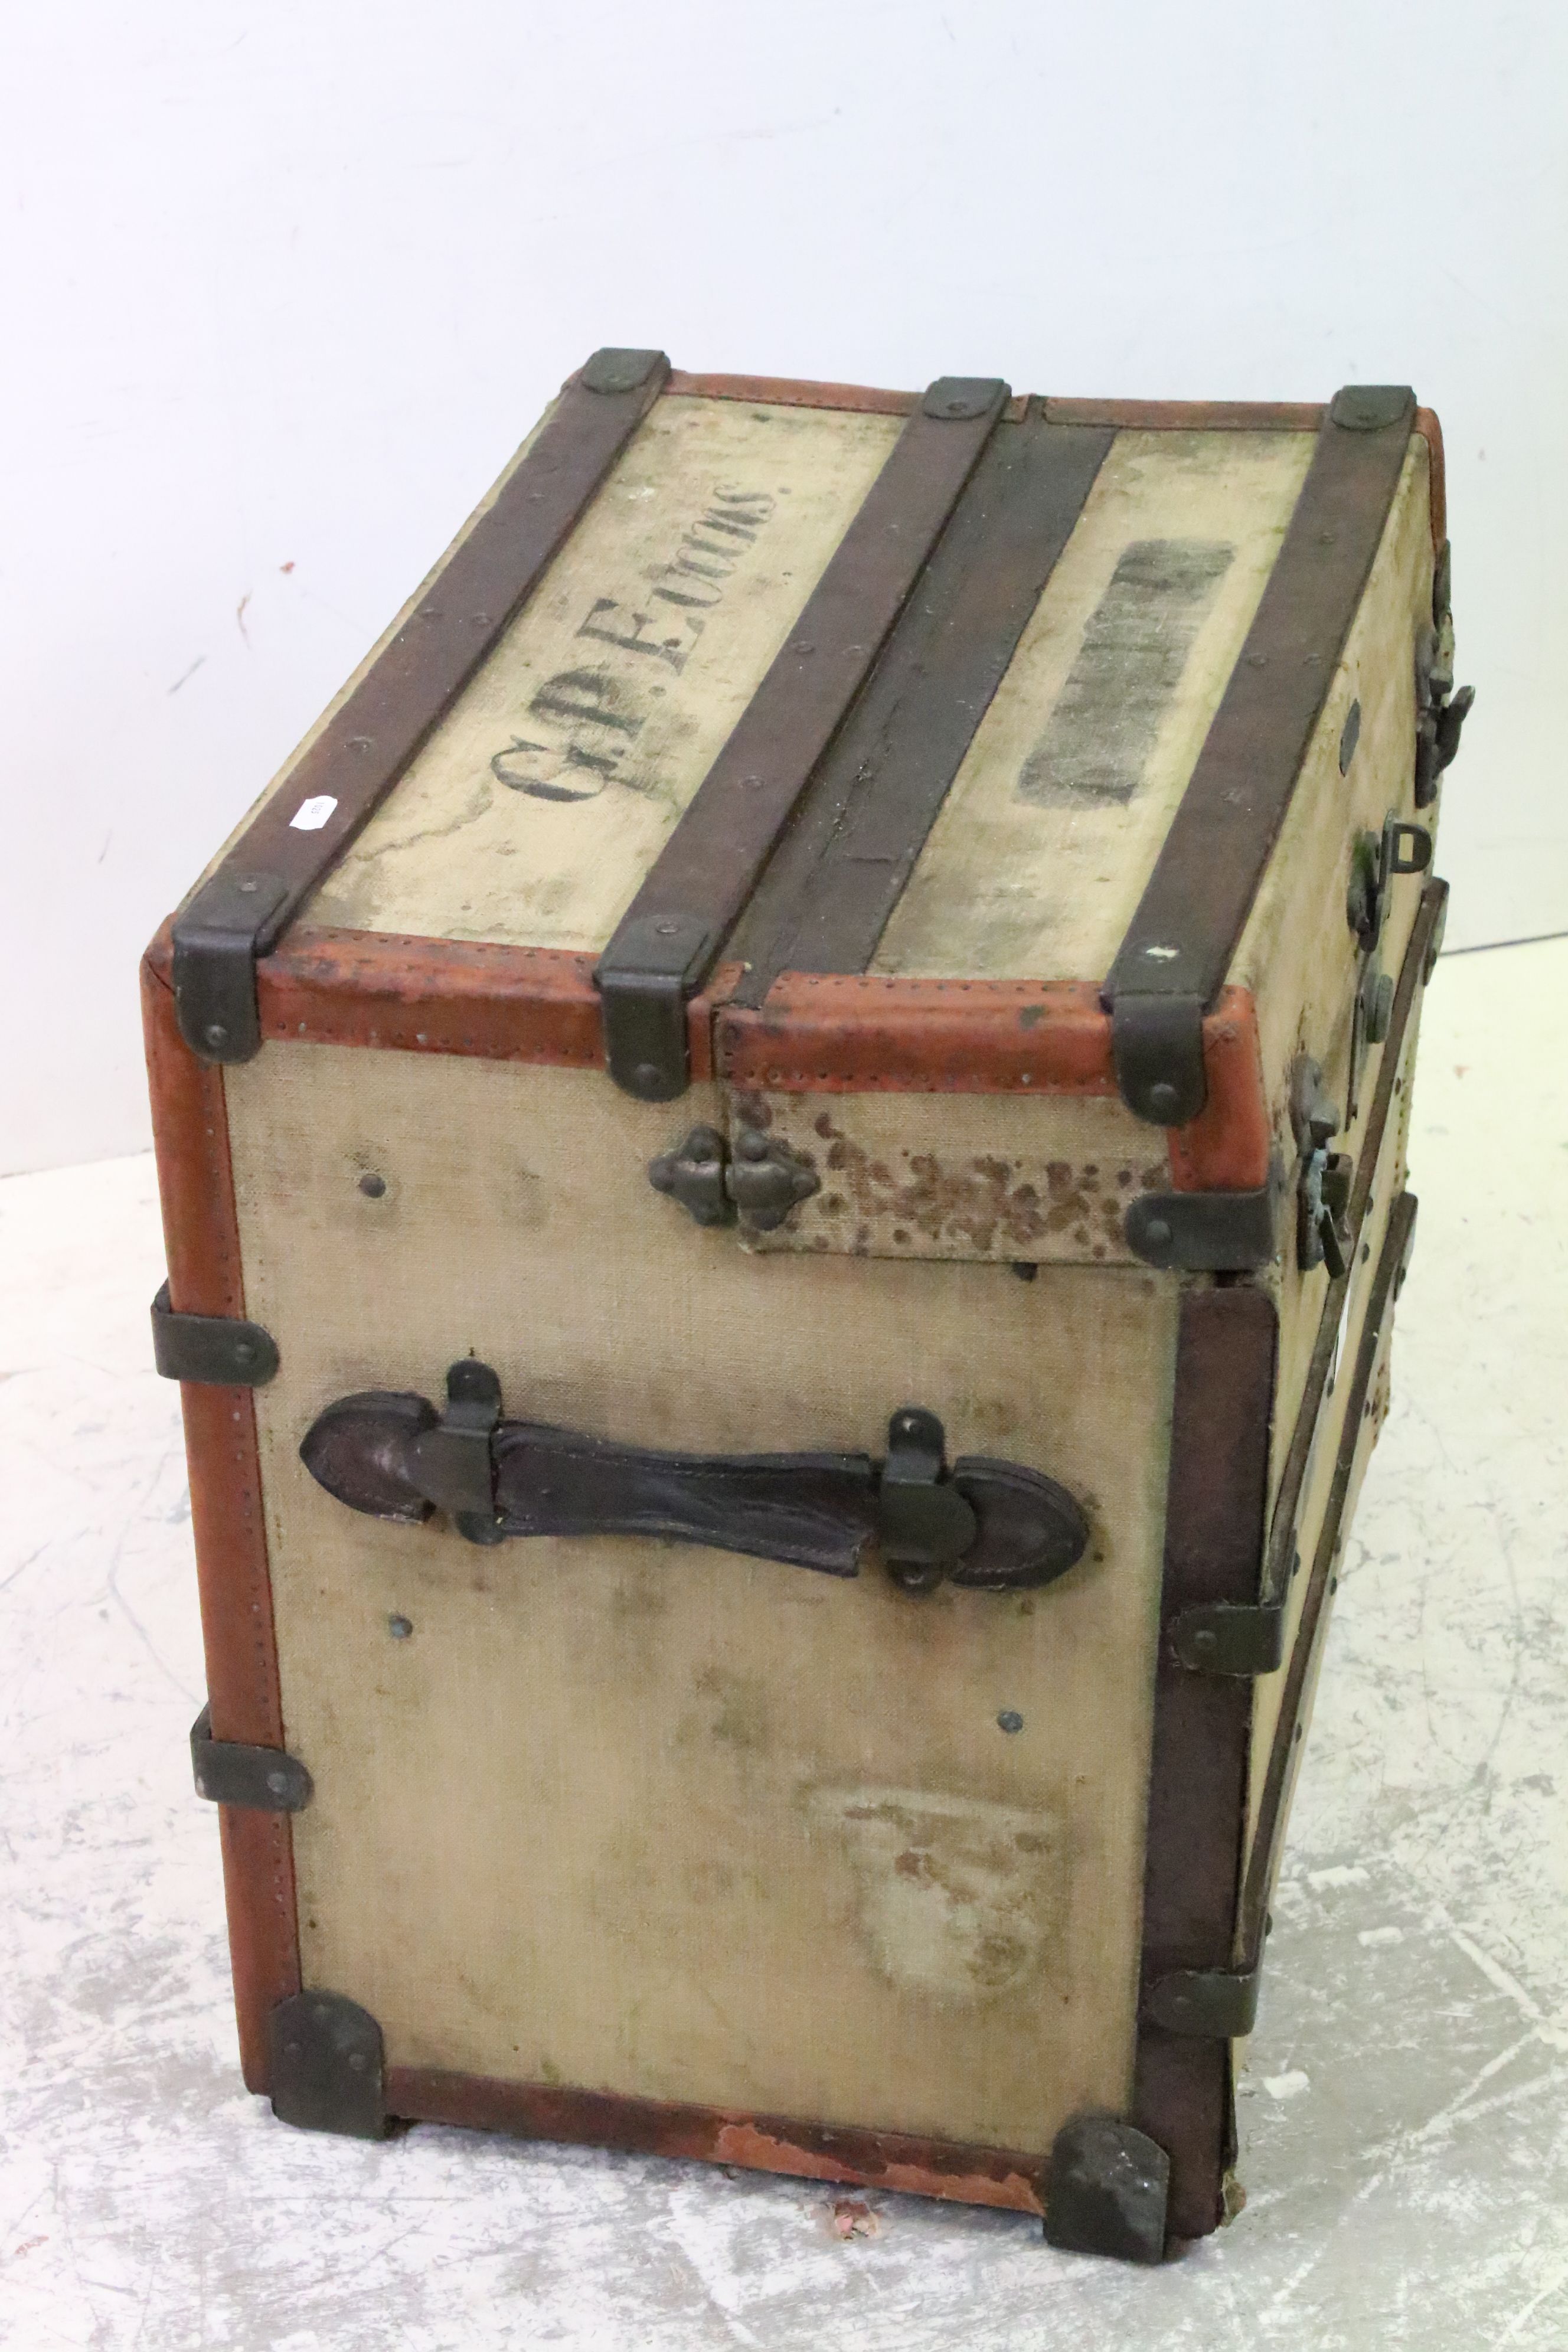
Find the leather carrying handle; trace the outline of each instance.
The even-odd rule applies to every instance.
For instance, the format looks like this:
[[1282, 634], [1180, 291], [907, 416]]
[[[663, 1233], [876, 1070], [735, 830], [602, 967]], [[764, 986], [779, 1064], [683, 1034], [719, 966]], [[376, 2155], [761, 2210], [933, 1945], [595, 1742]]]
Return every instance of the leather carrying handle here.
[[926, 1591], [947, 1576], [959, 1587], [1000, 1590], [1036, 1588], [1066, 1572], [1084, 1552], [1089, 1529], [1077, 1502], [1057, 1481], [1016, 1465], [970, 1456], [946, 1467], [942, 1425], [934, 1414], [909, 1405], [892, 1415], [886, 1461], [858, 1454], [695, 1455], [639, 1448], [538, 1423], [500, 1419], [499, 1380], [473, 1359], [451, 1368], [445, 1415], [416, 1393], [370, 1391], [336, 1400], [315, 1419], [300, 1452], [316, 1482], [351, 1508], [394, 1522], [422, 1523], [441, 1508], [469, 1540], [496, 1543], [511, 1537], [636, 1536], [693, 1543], [851, 1578], [874, 1552], [906, 1589]]

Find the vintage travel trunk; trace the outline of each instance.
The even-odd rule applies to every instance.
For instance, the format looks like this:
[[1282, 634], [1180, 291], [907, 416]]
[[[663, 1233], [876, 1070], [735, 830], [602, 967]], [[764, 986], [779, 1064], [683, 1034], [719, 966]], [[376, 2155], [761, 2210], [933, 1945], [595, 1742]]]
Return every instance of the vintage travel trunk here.
[[1405, 388], [1351, 387], [1324, 406], [1143, 404], [1014, 396], [1001, 382], [943, 378], [921, 395], [673, 373], [658, 353], [593, 357], [148, 953], [143, 985], [170, 1277], [153, 1309], [159, 1366], [184, 1386], [210, 1703], [192, 1734], [198, 1789], [219, 1804], [244, 2077], [288, 2122], [368, 2136], [424, 2117], [1026, 2210], [1057, 2243], [1152, 2260], [1233, 2206], [1232, 2052], [1254, 2025], [1272, 1877], [1352, 1505], [1386, 1405], [1390, 1321], [1415, 1223], [1404, 1154], [1416, 1022], [1446, 895], [1429, 871], [1438, 790], [1469, 696], [1454, 692], [1438, 427]]

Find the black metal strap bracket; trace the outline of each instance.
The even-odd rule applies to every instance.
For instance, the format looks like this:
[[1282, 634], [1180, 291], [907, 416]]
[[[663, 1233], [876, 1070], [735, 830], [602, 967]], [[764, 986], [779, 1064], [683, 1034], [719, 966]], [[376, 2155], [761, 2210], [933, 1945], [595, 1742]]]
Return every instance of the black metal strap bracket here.
[[342, 1995], [308, 1990], [277, 2003], [269, 2017], [269, 2086], [273, 2110], [279, 2119], [295, 2126], [369, 2139], [382, 2139], [386, 2134], [384, 2037], [374, 2016]]
[[[1119, 1088], [1124, 1102], [1138, 1117], [1165, 1129], [1184, 1125], [1201, 1112], [1206, 1100], [1203, 1033], [1204, 1004], [1195, 994], [1166, 996], [1121, 989], [1111, 998], [1112, 1051]], [[1157, 940], [1139, 950], [1147, 959], [1177, 952]]]
[[262, 1326], [241, 1318], [176, 1313], [170, 1306], [170, 1285], [165, 1281], [153, 1301], [151, 1311], [154, 1362], [159, 1375], [171, 1380], [224, 1386], [260, 1386], [270, 1381], [278, 1371], [280, 1359], [277, 1343]]
[[412, 1473], [426, 1501], [448, 1513], [458, 1532], [471, 1541], [490, 1545], [501, 1539], [496, 1511], [496, 1476], [493, 1439], [501, 1416], [501, 1382], [492, 1368], [470, 1357], [451, 1365], [447, 1377], [447, 1402], [440, 1420], [414, 1439], [410, 1452]]
[[1174, 2033], [1230, 2041], [1244, 2038], [1253, 2032], [1258, 2011], [1261, 1978], [1260, 1964], [1243, 1969], [1174, 1969], [1152, 1980], [1144, 1989], [1139, 2011], [1145, 2021]]
[[266, 1746], [216, 1740], [212, 1736], [210, 1706], [205, 1706], [191, 1727], [190, 1741], [194, 1780], [197, 1794], [207, 1801], [250, 1810], [295, 1813], [309, 1804], [314, 1790], [307, 1767], [284, 1750]]
[[249, 1060], [260, 1050], [261, 1037], [256, 981], [256, 961], [275, 941], [280, 914], [290, 894], [285, 877], [272, 872], [225, 869], [202, 885], [173, 926], [173, 982], [177, 1019], [186, 1044], [205, 1060], [227, 1063]]
[[671, 911], [624, 923], [594, 975], [601, 994], [606, 1069], [618, 1086], [642, 1101], [676, 1099], [690, 1082], [686, 1004], [705, 976], [720, 941], [700, 917]]
[[1170, 1623], [1169, 1637], [1173, 1652], [1182, 1664], [1194, 1671], [1248, 1679], [1274, 1673], [1284, 1660], [1285, 1610], [1282, 1602], [1200, 1604], [1182, 1610]]
[[1129, 1207], [1123, 1222], [1127, 1244], [1144, 1263], [1162, 1270], [1226, 1272], [1252, 1271], [1270, 1264], [1278, 1253], [1277, 1220], [1278, 1183], [1273, 1181], [1256, 1190], [1154, 1193], [1139, 1196]]

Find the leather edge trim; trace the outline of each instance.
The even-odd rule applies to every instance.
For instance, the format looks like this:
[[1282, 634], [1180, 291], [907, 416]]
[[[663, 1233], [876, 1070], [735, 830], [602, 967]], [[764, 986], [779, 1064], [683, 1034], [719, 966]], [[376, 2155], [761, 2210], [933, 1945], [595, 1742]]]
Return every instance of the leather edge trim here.
[[[589, 953], [300, 925], [256, 968], [263, 1040], [451, 1054], [602, 1071], [604, 1055], [599, 996], [591, 977], [595, 959]], [[739, 978], [740, 966], [721, 963], [688, 1010], [692, 1076], [711, 1076], [713, 1013]], [[150, 964], [167, 986], [166, 929], [149, 952]]]
[[[1242, 1285], [1185, 1292], [1178, 1328], [1149, 1790], [1141, 1981], [1176, 1968], [1229, 1966], [1242, 1867], [1253, 1691], [1248, 1680], [1191, 1674], [1174, 1658], [1163, 1630], [1188, 1604], [1249, 1601], [1257, 1596], [1265, 1538], [1269, 1436], [1277, 1369], [1278, 1315], [1267, 1293]], [[1231, 2128], [1229, 2050], [1224, 2041], [1181, 2035], [1139, 2021], [1132, 2120], [1172, 2155], [1170, 2232], [1180, 2239], [1205, 2235], [1221, 2222]]]
[[[214, 1737], [248, 1744], [285, 1747], [253, 1395], [249, 1389], [186, 1384], [182, 1396], [200, 1610]], [[171, 950], [167, 927], [142, 964], [142, 1006], [156, 1160], [173, 1305], [179, 1311], [234, 1317], [245, 1309], [222, 1075], [195, 1058], [179, 1034], [166, 966]], [[268, 2019], [276, 2001], [300, 1990], [298, 1917], [289, 1817], [222, 1808], [220, 1818], [225, 1890], [242, 2070], [248, 2089], [268, 2088]]]
[[1442, 426], [1435, 411], [1417, 405], [1412, 431], [1427, 442], [1429, 453], [1429, 496], [1432, 539], [1435, 552], [1440, 548], [1447, 535], [1446, 461]]
[[1250, 990], [1226, 985], [1204, 1020], [1204, 1057], [1207, 1095], [1203, 1111], [1184, 1128], [1166, 1130], [1173, 1191], [1256, 1191], [1268, 1181], [1272, 1137], [1255, 997]]
[[388, 2112], [401, 2118], [510, 2132], [527, 2137], [625, 2148], [666, 2157], [695, 2158], [770, 2172], [1043, 2215], [1048, 2158], [887, 2131], [813, 2124], [730, 2109], [682, 2105], [592, 2091], [522, 2084], [437, 2070], [393, 2067], [385, 2078]]
[[663, 387], [663, 394], [754, 402], [760, 404], [826, 408], [855, 413], [909, 415], [917, 408], [923, 394], [849, 384], [717, 373], [700, 373], [672, 370]]
[[[1110, 1023], [1097, 986], [1085, 982], [905, 978], [892, 975], [785, 972], [755, 1012], [721, 1003], [717, 1008], [715, 1057], [720, 1075], [731, 1086], [764, 1091], [826, 1093], [910, 1091], [1088, 1096], [1115, 1095]], [[1204, 1021], [1208, 1099], [1199, 1118], [1168, 1134], [1173, 1188], [1181, 1191], [1256, 1189], [1268, 1181], [1271, 1136], [1255, 1003], [1249, 991], [1226, 986]]]

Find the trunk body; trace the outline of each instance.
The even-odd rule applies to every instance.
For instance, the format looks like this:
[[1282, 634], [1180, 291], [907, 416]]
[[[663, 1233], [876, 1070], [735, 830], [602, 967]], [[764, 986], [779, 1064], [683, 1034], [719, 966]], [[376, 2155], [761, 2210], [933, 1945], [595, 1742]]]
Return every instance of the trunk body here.
[[1456, 740], [1436, 425], [1400, 391], [1352, 389], [1328, 408], [1166, 408], [1015, 399], [1004, 385], [946, 378], [920, 397], [671, 374], [656, 353], [592, 360], [149, 953], [143, 984], [171, 1277], [155, 1318], [162, 1366], [183, 1377], [211, 1703], [194, 1750], [220, 1808], [245, 2078], [292, 2121], [371, 2134], [398, 2115], [675, 2152], [1041, 2212], [1055, 2241], [1146, 2258], [1222, 2219], [1232, 2158], [1231, 2047], [1251, 2026], [1269, 1889], [1350, 1509], [1386, 1402], [1388, 1326], [1415, 1217], [1403, 1161], [1417, 1017], [1444, 904], [1428, 871], [1438, 774]]

